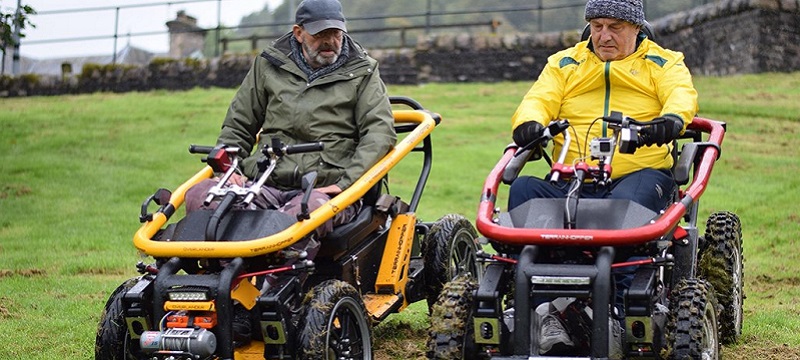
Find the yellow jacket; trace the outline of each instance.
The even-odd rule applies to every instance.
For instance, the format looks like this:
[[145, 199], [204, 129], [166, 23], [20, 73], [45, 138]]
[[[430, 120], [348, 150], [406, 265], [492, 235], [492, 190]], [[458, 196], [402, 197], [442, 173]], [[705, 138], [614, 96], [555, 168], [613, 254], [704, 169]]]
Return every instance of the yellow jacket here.
[[[612, 136], [601, 120], [593, 123], [596, 118], [618, 111], [631, 118], [641, 121], [648, 121], [666, 114], [675, 114], [684, 121], [684, 130], [698, 112], [697, 93], [693, 85], [690, 72], [684, 63], [684, 57], [682, 53], [665, 49], [649, 39], [644, 39], [634, 53], [622, 60], [603, 62], [589, 49], [589, 41], [580, 42], [575, 46], [552, 55], [539, 77], [525, 96], [512, 118], [512, 129], [527, 121], [537, 121], [546, 126], [551, 120], [568, 119], [575, 132], [570, 129], [572, 141], [565, 164], [570, 165], [575, 160], [585, 156], [588, 162], [588, 141], [595, 137]], [[612, 178], [617, 178], [644, 168], [669, 169], [673, 163], [669, 146], [640, 147], [635, 154], [624, 154], [616, 153], [614, 157]], [[554, 154], [558, 154], [563, 144], [563, 137], [558, 136], [554, 141]]]

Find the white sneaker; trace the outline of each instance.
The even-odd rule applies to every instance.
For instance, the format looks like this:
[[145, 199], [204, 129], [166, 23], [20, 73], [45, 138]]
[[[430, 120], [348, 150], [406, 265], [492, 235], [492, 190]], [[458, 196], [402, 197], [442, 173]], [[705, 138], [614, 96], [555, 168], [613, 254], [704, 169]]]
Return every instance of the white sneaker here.
[[513, 333], [515, 324], [514, 323], [515, 310], [512, 306], [512, 308], [506, 309], [503, 313], [503, 320], [510, 333]]
[[563, 351], [574, 346], [574, 345], [560, 319], [555, 315], [551, 313], [546, 315], [542, 318], [540, 326], [539, 345], [539, 353], [542, 355], [550, 353], [551, 351], [555, 354]]

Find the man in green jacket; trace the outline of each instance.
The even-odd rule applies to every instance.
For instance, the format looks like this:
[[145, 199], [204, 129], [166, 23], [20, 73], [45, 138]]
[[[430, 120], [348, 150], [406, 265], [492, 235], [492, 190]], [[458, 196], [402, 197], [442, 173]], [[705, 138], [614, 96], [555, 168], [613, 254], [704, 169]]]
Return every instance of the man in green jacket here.
[[[275, 137], [288, 145], [322, 141], [325, 150], [319, 152], [289, 155], [281, 158], [255, 203], [262, 207], [276, 208], [293, 215], [298, 214], [303, 193], [299, 191], [302, 176], [311, 171], [318, 171], [317, 188], [310, 194], [309, 211], [314, 210], [351, 185], [392, 148], [396, 140], [391, 109], [386, 88], [379, 75], [378, 64], [347, 34], [341, 4], [336, 0], [303, 0], [298, 7], [292, 31], [278, 39], [257, 56], [228, 109], [217, 143], [240, 148], [243, 173], [249, 180], [257, 177], [257, 159], [265, 157], [258, 150], [251, 156], [252, 149], [259, 149]], [[192, 211], [202, 207], [207, 192], [217, 181], [208, 179], [189, 190], [186, 197], [186, 210]], [[318, 238], [323, 236], [335, 226], [351, 220], [358, 209], [352, 206], [337, 214], [317, 231]], [[237, 176], [233, 181], [242, 184], [247, 180]], [[294, 245], [305, 248], [308, 244], [302, 242]]]
[[[231, 180], [239, 186], [258, 175], [257, 161], [265, 156], [258, 150], [275, 138], [288, 145], [316, 142], [324, 143], [324, 151], [283, 156], [253, 203], [260, 208], [273, 208], [291, 215], [298, 215], [303, 194], [301, 190], [301, 177], [312, 171], [318, 172], [317, 186], [310, 195], [308, 210], [313, 211], [350, 186], [389, 151], [396, 142], [393, 117], [386, 87], [380, 78], [377, 61], [367, 55], [366, 51], [348, 36], [341, 5], [338, 0], [304, 0], [298, 6], [292, 31], [277, 39], [256, 58], [229, 106], [217, 143], [240, 148], [243, 177], [236, 174]], [[360, 204], [355, 204], [342, 210], [316, 230], [312, 236], [307, 236], [291, 246], [293, 250], [306, 251], [308, 259], [313, 259], [319, 249], [321, 239], [337, 225], [351, 221], [357, 213]], [[217, 183], [217, 179], [208, 179], [187, 190], [185, 200], [187, 213], [202, 208], [207, 192]], [[250, 340], [250, 327], [245, 309], [237, 306], [234, 321], [234, 337], [237, 344]], [[268, 287], [268, 278], [262, 291]]]

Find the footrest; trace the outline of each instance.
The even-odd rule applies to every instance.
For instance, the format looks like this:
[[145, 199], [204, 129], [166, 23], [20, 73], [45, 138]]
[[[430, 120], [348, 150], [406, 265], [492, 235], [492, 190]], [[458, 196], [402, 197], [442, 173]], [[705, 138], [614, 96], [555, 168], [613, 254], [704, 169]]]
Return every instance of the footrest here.
[[264, 342], [254, 340], [244, 346], [234, 349], [234, 357], [237, 359], [264, 359]]
[[363, 298], [365, 306], [370, 316], [376, 321], [381, 321], [401, 307], [403, 303], [403, 298], [401, 294], [365, 294]]

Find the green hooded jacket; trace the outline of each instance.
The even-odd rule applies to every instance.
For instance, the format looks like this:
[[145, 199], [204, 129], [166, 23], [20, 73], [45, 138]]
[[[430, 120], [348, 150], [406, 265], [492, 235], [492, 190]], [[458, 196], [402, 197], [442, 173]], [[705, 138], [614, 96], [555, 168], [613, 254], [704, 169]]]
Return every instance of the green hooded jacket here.
[[[257, 160], [265, 158], [260, 150], [276, 136], [286, 145], [321, 141], [325, 148], [319, 152], [286, 155], [279, 160], [267, 184], [283, 189], [299, 189], [302, 175], [312, 171], [318, 171], [317, 187], [335, 184], [343, 190], [351, 185], [393, 147], [396, 141], [393, 117], [386, 88], [379, 75], [377, 61], [367, 55], [365, 51], [348, 36], [349, 56], [346, 62], [337, 69], [310, 82], [307, 76], [290, 57], [292, 32], [277, 40], [256, 58], [230, 105], [217, 143], [239, 147], [244, 174], [252, 180], [258, 175]], [[253, 145], [258, 137], [259, 143], [255, 150]]]

